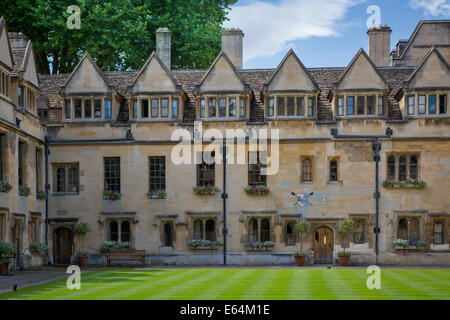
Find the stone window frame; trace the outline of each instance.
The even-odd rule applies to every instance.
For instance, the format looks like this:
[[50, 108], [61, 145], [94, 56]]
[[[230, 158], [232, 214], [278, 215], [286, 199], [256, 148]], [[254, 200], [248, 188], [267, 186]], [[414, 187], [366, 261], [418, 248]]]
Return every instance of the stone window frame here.
[[44, 183], [45, 185], [44, 177], [43, 173], [45, 172], [45, 166], [44, 164], [45, 160], [43, 156], [45, 151], [45, 150], [39, 147], [35, 147], [35, 176], [36, 192], [42, 191], [46, 189], [45, 188]]
[[[182, 113], [184, 102], [182, 94], [164, 94], [138, 94], [129, 96], [129, 120], [133, 122], [159, 122], [182, 121]], [[168, 117], [162, 117], [162, 100], [168, 100]], [[158, 117], [152, 117], [152, 101], [157, 99], [158, 103]], [[148, 112], [148, 117], [143, 117], [142, 108], [142, 101], [147, 100]], [[173, 101], [178, 101], [178, 117], [173, 117]], [[137, 117], [134, 117], [135, 111], [134, 113], [135, 103], [137, 103]]]
[[[286, 93], [278, 92], [271, 93], [266, 93], [264, 99], [265, 115], [268, 120], [285, 119], [296, 119], [300, 120], [309, 119], [313, 119], [317, 117], [319, 96], [317, 92], [301, 92], [297, 93], [293, 92]], [[294, 101], [294, 115], [288, 115], [288, 99], [293, 97]], [[284, 98], [284, 107], [285, 115], [278, 115], [279, 103], [279, 98]], [[308, 114], [309, 108], [309, 102], [311, 98], [313, 102], [313, 113], [310, 117]], [[269, 112], [270, 101], [273, 101], [273, 115], [270, 115]], [[302, 106], [303, 115], [299, 115], [299, 106]], [[301, 105], [300, 101], [304, 101]]]
[[[117, 241], [116, 239], [115, 241], [126, 242], [134, 243], [134, 233], [135, 235], [134, 225], [137, 221], [134, 221], [132, 217], [109, 217], [105, 219], [106, 230], [105, 234], [106, 238], [107, 241], [114, 241], [114, 240], [112, 240], [111, 231], [111, 223], [116, 221], [117, 225]], [[129, 224], [129, 240], [127, 241], [123, 241], [122, 238], [123, 235], [122, 228], [124, 222], [128, 222]]]
[[[202, 151], [204, 152], [197, 152], [201, 155], [201, 159], [200, 155], [197, 155], [197, 158], [200, 158], [202, 163], [196, 163], [196, 186], [199, 187], [208, 186], [212, 187], [215, 186], [216, 178], [216, 172], [215, 161], [211, 164], [207, 164], [204, 159], [204, 154], [208, 152]], [[212, 181], [212, 184], [205, 183], [202, 181], [207, 181], [209, 180], [207, 179], [202, 178], [202, 173], [208, 173], [212, 175], [212, 179], [208, 181]], [[213, 151], [211, 156], [215, 159], [215, 152]]]
[[214, 241], [218, 241], [220, 234], [220, 224], [224, 221], [220, 220], [222, 219], [221, 212], [186, 212], [187, 218], [186, 224], [188, 228], [188, 236], [189, 241], [194, 239], [194, 225], [195, 221], [201, 221], [202, 227], [202, 240], [206, 240], [206, 221], [210, 220], [214, 221]]
[[28, 221], [29, 227], [29, 241], [30, 243], [35, 242], [39, 243], [41, 238], [41, 225], [42, 221], [41, 214], [39, 213], [31, 213], [31, 215]]
[[[192, 217], [192, 218], [189, 224], [190, 226], [190, 239], [195, 240], [208, 240], [213, 241], [211, 242], [217, 241], [218, 232], [217, 221], [217, 216], [211, 217], [213, 216], [200, 216], [202, 217], [195, 216], [197, 217]], [[209, 221], [213, 221], [214, 225], [213, 227], [213, 231], [209, 231], [209, 232], [213, 232], [213, 233], [212, 237], [207, 234], [208, 231], [206, 230], [208, 220]], [[199, 237], [196, 236], [195, 226], [196, 222], [200, 222], [201, 224], [201, 236]]]
[[[424, 229], [424, 224], [425, 224], [423, 216], [419, 214], [415, 214], [403, 214], [397, 215], [395, 225], [395, 239], [416, 240], [426, 240], [427, 235]], [[418, 234], [417, 239], [411, 235], [411, 231], [412, 231], [410, 226], [415, 219], [418, 223], [418, 228], [417, 230]], [[400, 220], [406, 220], [406, 237], [402, 237], [405, 236], [400, 233]]]
[[[338, 156], [331, 156], [333, 157], [328, 157], [328, 163], [327, 161], [328, 169], [328, 183], [331, 184], [342, 184], [342, 181], [340, 175], [341, 171], [340, 166], [340, 157]], [[334, 180], [331, 179], [331, 174], [332, 174], [331, 170], [332, 170], [331, 166], [331, 162], [334, 161], [336, 162], [336, 179]]]
[[[278, 217], [276, 211], [266, 211], [262, 212], [256, 211], [255, 212], [249, 211], [244, 211], [241, 213], [241, 217], [239, 221], [243, 224], [244, 231], [241, 235], [241, 243], [246, 243], [250, 241], [249, 234], [250, 236], [250, 225], [251, 219], [255, 219], [259, 221], [266, 219], [269, 221], [269, 236], [270, 236], [269, 240], [276, 243], [276, 238], [275, 227]], [[260, 222], [258, 222], [258, 232], [259, 232]], [[258, 242], [260, 239], [259, 234], [258, 236]]]
[[[420, 179], [422, 170], [421, 165], [422, 161], [421, 160], [421, 152], [390, 152], [386, 154], [386, 181], [400, 181], [400, 158], [404, 156], [406, 159], [406, 180], [411, 177], [411, 158], [416, 156], [417, 162], [417, 169], [416, 167], [417, 175], [416, 179]], [[393, 180], [389, 175], [390, 169], [389, 159], [392, 155], [394, 157], [395, 171]]]
[[[315, 171], [314, 156], [310, 155], [303, 155], [301, 156], [300, 157], [300, 183], [303, 184], [312, 184], [315, 180]], [[306, 172], [304, 172], [305, 167], [304, 165], [304, 161], [306, 160], [309, 159], [311, 163], [311, 173], [310, 171], [311, 179], [309, 180], [305, 179], [304, 174], [305, 176]]]
[[[112, 156], [110, 157], [103, 157], [103, 180], [104, 190], [116, 192], [121, 192], [121, 187], [122, 181], [121, 177], [122, 173], [122, 169], [121, 166], [122, 166], [120, 157], [116, 157]], [[116, 188], [112, 189], [111, 189], [109, 185], [107, 188], [107, 176], [106, 178], [107, 172], [107, 167], [106, 160], [112, 160], [117, 161], [118, 159], [118, 165], [119, 166], [115, 166], [115, 170], [118, 167], [118, 178], [117, 176], [113, 179], [118, 180], [118, 184], [116, 182]], [[111, 173], [114, 171], [110, 168], [109, 172]], [[118, 189], [117, 186], [117, 184], [118, 185]]]
[[[382, 118], [386, 116], [386, 110], [385, 106], [387, 105], [387, 94], [383, 92], [378, 91], [372, 92], [365, 92], [350, 91], [346, 92], [339, 92], [334, 95], [332, 103], [333, 109], [333, 113], [337, 119], [340, 119], [350, 117], [371, 117]], [[364, 114], [358, 114], [358, 97], [364, 97]], [[374, 97], [374, 112], [371, 114], [369, 114], [369, 108], [368, 97]], [[348, 114], [348, 98], [353, 96], [353, 114]], [[343, 99], [343, 114], [339, 114], [339, 99]]]
[[[91, 95], [88, 94], [84, 95], [78, 95], [62, 96], [63, 102], [63, 122], [106, 122], [114, 120], [114, 115], [118, 112], [116, 112], [118, 107], [116, 101], [112, 95]], [[75, 100], [81, 100], [81, 117], [75, 117]], [[105, 101], [110, 99], [111, 103], [111, 117], [105, 117]], [[90, 101], [91, 117], [85, 117], [85, 103], [86, 99]], [[96, 117], [96, 100], [100, 100], [100, 117]], [[67, 110], [68, 106], [67, 102], [69, 102], [70, 112], [70, 118], [67, 118]]]
[[[78, 195], [80, 191], [80, 177], [79, 162], [63, 162], [61, 163], [52, 163], [53, 186], [53, 190], [52, 194], [55, 195], [61, 194], [66, 195]], [[69, 192], [69, 169], [76, 168], [76, 172], [77, 180], [75, 186], [75, 192], [73, 189]], [[58, 172], [57, 174], [58, 169], [64, 169], [64, 191], [57, 191], [58, 181], [57, 183]]]
[[[28, 152], [29, 146], [27, 141], [20, 139], [18, 139], [17, 150], [17, 174], [18, 174], [17, 178], [18, 186], [28, 186], [27, 181], [28, 183]], [[22, 148], [23, 145], [23, 150]]]
[[[177, 234], [176, 228], [178, 224], [176, 221], [178, 216], [177, 214], [162, 214], [156, 216], [157, 221], [156, 219], [153, 224], [153, 225], [158, 228], [160, 244], [160, 248], [174, 248], [176, 244]], [[165, 236], [164, 227], [166, 223], [170, 223], [172, 227], [172, 245], [170, 246], [166, 246], [165, 243]]]
[[430, 244], [432, 244], [436, 245], [435, 240], [435, 231], [434, 233], [435, 224], [440, 223], [442, 223], [443, 228], [442, 232], [443, 236], [443, 243], [441, 244], [449, 244], [450, 242], [450, 215], [446, 214], [435, 214], [433, 213], [428, 216], [430, 216], [429, 225], [429, 240], [428, 238]]
[[374, 239], [374, 234], [372, 230], [375, 225], [375, 215], [371, 213], [367, 214], [361, 213], [350, 213], [348, 217], [352, 219], [356, 222], [358, 222], [362, 223], [363, 229], [363, 236], [364, 242], [360, 243], [356, 243], [355, 240], [356, 235], [355, 232], [352, 235], [351, 242], [354, 244], [368, 244], [370, 249], [371, 248], [373, 247]]
[[[261, 173], [262, 169], [266, 167], [266, 166], [261, 160], [261, 153], [262, 153], [266, 155], [266, 161], [264, 162], [267, 162], [267, 152], [265, 151], [248, 151], [247, 155], [248, 159], [247, 172], [248, 170], [248, 185], [260, 185], [267, 186], [267, 175], [262, 175]], [[251, 153], [256, 153], [257, 158], [256, 159], [257, 163], [250, 163]]]
[[[300, 221], [300, 217], [281, 217], [281, 223], [280, 223], [282, 228], [281, 237], [281, 242], [286, 246], [294, 246], [300, 241], [299, 236], [295, 230], [295, 225]], [[288, 225], [292, 225], [292, 242], [288, 242], [288, 240], [287, 229]]]
[[[247, 120], [250, 115], [250, 98], [249, 94], [244, 94], [240, 93], [232, 94], [228, 93], [206, 94], [207, 93], [196, 96], [196, 118], [205, 121], [230, 121]], [[225, 104], [225, 117], [219, 117], [219, 103], [220, 99], [226, 99]], [[209, 112], [209, 99], [215, 99], [215, 116], [210, 117]], [[230, 116], [230, 99], [235, 99], [235, 116]], [[241, 116], [241, 101], [245, 101], [245, 116]], [[203, 111], [200, 109], [204, 107]]]
[[0, 94], [9, 99], [10, 99], [11, 91], [11, 72], [7, 70], [7, 69], [0, 65]]
[[[450, 116], [449, 110], [450, 106], [450, 90], [417, 90], [412, 91], [406, 91], [402, 99], [401, 105], [403, 110], [404, 115], [409, 118], [432, 117], [445, 117]], [[436, 96], [436, 113], [432, 114], [429, 113], [429, 96]], [[425, 113], [419, 113], [419, 96], [425, 96]], [[440, 102], [441, 96], [446, 96], [446, 102], [445, 111], [447, 112], [441, 113], [440, 110]], [[409, 97], [414, 97], [414, 113], [409, 112]]]
[[[174, 247], [175, 239], [175, 226], [174, 221], [165, 221], [160, 225], [162, 226], [161, 233], [161, 242], [164, 247]], [[171, 229], [171, 240], [169, 245], [166, 241], [167, 240], [166, 225], [169, 225]]]
[[[148, 157], [149, 179], [149, 192], [155, 192], [165, 190], [167, 190], [167, 184], [166, 173], [167, 169], [166, 164], [166, 157], [164, 156], [150, 156]], [[159, 171], [158, 169], [152, 171], [151, 166], [153, 165], [151, 164], [152, 160], [161, 160], [163, 161], [157, 164], [158, 166], [159, 164]], [[152, 178], [161, 179], [162, 182], [156, 183], [158, 182], [152, 182]], [[152, 173], [159, 173], [159, 175], [157, 176], [152, 176]], [[158, 186], [159, 184], [160, 188], [154, 188], [152, 187]]]

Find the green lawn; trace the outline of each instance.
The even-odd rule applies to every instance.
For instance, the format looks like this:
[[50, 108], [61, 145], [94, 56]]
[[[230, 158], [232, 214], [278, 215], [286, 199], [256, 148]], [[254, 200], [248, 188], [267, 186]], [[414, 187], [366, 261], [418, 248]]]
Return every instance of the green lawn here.
[[21, 289], [16, 292], [9, 292], [0, 295], [0, 299], [139, 299], [165, 299], [188, 300], [203, 299], [208, 300], [217, 299], [221, 300], [248, 299], [336, 299], [450, 299], [450, 269], [381, 269], [381, 290], [369, 290], [366, 286], [367, 275], [365, 268], [349, 269], [237, 269], [204, 268], [206, 269], [122, 269], [95, 271], [81, 275], [81, 290], [67, 290], [65, 279]]

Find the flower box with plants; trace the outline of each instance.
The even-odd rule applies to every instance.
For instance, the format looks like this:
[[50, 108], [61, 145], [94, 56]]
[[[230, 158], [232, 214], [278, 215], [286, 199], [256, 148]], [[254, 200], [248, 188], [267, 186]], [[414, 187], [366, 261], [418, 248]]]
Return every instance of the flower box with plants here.
[[193, 187], [193, 190], [195, 194], [200, 195], [213, 195], [220, 192], [220, 189], [216, 186], [202, 186], [200, 187]]
[[36, 194], [36, 198], [39, 200], [45, 200], [47, 197], [46, 193], [43, 191], [38, 191]]
[[420, 250], [424, 248], [427, 244], [425, 241], [417, 240], [395, 239], [393, 242], [395, 249], [400, 250]]
[[80, 250], [77, 254], [78, 265], [81, 267], [87, 265], [89, 254], [88, 252], [84, 250], [83, 245], [83, 240], [87, 233], [91, 232], [91, 228], [89, 224], [84, 222], [79, 222], [81, 223], [76, 224], [74, 230], [76, 235], [78, 235], [80, 239]]
[[392, 181], [394, 180], [387, 180], [383, 182], [383, 187], [386, 188], [423, 188], [427, 185], [426, 184], [423, 180], [417, 179], [412, 179], [410, 178], [406, 180]]
[[120, 192], [112, 191], [108, 190], [104, 190], [103, 193], [103, 199], [115, 201], [113, 200], [120, 200], [122, 195]]
[[187, 242], [187, 245], [190, 249], [195, 250], [206, 250], [217, 249], [218, 246], [221, 245], [221, 242], [217, 241], [203, 240], [191, 240]]
[[12, 261], [12, 259], [14, 256], [14, 248], [12, 244], [8, 243], [0, 242], [0, 274], [6, 274], [8, 271], [9, 265]]
[[133, 250], [135, 249], [134, 245], [130, 242], [112, 241], [105, 241], [101, 247], [100, 250], [100, 252], [104, 254], [109, 252], [111, 249], [116, 250], [124, 249], [125, 250]]
[[263, 185], [248, 185], [248, 186], [244, 188], [245, 192], [249, 195], [267, 195], [270, 191], [270, 190], [267, 186]]
[[248, 242], [244, 244], [246, 250], [257, 251], [261, 251], [265, 250], [269, 251], [272, 250], [275, 244], [274, 242], [270, 241], [261, 242], [257, 241], [252, 241], [254, 242]]
[[304, 266], [306, 258], [306, 254], [304, 253], [303, 252], [303, 245], [302, 247], [303, 241], [303, 236], [308, 233], [310, 228], [310, 224], [306, 221], [299, 221], [294, 227], [295, 231], [300, 235], [300, 252], [296, 253], [294, 256], [296, 265], [299, 266]]
[[29, 244], [28, 249], [31, 252], [29, 253], [35, 254], [46, 255], [48, 251], [48, 247], [45, 245], [40, 243], [34, 242]]
[[166, 191], [164, 190], [159, 190], [157, 191], [149, 192], [147, 193], [147, 197], [150, 199], [165, 199], [166, 197]]
[[12, 187], [10, 183], [6, 181], [2, 180], [0, 182], [0, 192], [7, 193], [12, 189]]
[[26, 197], [30, 195], [31, 191], [31, 190], [28, 186], [22, 185], [24, 186], [19, 186], [19, 195], [22, 196]]
[[342, 251], [338, 253], [339, 263], [342, 266], [348, 266], [350, 262], [350, 253], [345, 251], [349, 239], [348, 239], [351, 234], [356, 230], [357, 226], [356, 222], [353, 219], [349, 218], [344, 220], [343, 219], [340, 223], [339, 228], [339, 234], [342, 240], [343, 247], [343, 251]]

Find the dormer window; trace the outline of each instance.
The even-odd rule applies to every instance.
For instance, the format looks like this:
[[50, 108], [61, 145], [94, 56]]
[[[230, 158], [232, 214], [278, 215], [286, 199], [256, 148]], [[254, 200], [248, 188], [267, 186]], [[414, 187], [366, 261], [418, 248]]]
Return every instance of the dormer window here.
[[108, 99], [106, 99], [104, 100], [105, 104], [105, 118], [107, 118], [108, 119], [112, 117], [112, 100]]
[[[104, 115], [104, 119], [112, 119], [112, 106], [113, 100], [107, 98], [103, 99], [93, 98], [85, 97], [87, 98], [75, 97], [73, 98], [66, 98], [64, 101], [64, 112], [66, 120], [75, 119], [79, 121], [82, 119], [86, 120], [101, 119], [102, 117], [102, 111]], [[102, 110], [102, 106], [104, 106], [104, 110]]]
[[408, 116], [412, 116], [441, 115], [447, 115], [448, 106], [447, 108], [448, 100], [448, 92], [434, 92], [429, 94], [420, 92], [421, 93], [411, 93], [407, 92], [403, 99], [404, 111]]
[[141, 96], [143, 97], [138, 96], [136, 97], [132, 97], [130, 101], [130, 118], [134, 120], [148, 121], [169, 120], [176, 120], [179, 118], [180, 108], [180, 96]]
[[[266, 104], [267, 112], [267, 117], [271, 118], [275, 117], [314, 117], [316, 113], [316, 96], [310, 96], [282, 95], [274, 94], [268, 96]], [[305, 100], [307, 107], [305, 111]]]
[[[197, 114], [198, 118], [202, 119], [217, 120], [230, 120], [242, 118], [246, 118], [246, 103], [247, 99], [239, 96], [240, 95], [220, 96], [208, 96], [207, 95], [200, 97], [197, 101], [198, 110]], [[239, 103], [239, 111], [237, 108], [237, 103]], [[208, 107], [206, 111], [206, 109], [206, 103]]]
[[384, 114], [384, 95], [379, 94], [363, 95], [358, 95], [348, 94], [350, 95], [339, 96], [335, 97], [334, 102], [334, 107], [336, 111], [336, 115], [339, 117], [348, 116], [376, 116], [374, 115], [383, 116]]

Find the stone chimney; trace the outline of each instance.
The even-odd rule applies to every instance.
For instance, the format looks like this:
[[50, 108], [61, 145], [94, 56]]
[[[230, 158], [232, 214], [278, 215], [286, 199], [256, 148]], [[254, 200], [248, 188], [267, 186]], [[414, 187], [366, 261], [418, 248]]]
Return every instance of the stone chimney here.
[[238, 69], [243, 69], [243, 40], [244, 34], [241, 29], [233, 28], [227, 28], [222, 31], [222, 50], [230, 59], [234, 65]]
[[8, 34], [12, 48], [21, 48], [25, 49], [29, 40], [26, 35], [23, 34], [19, 32], [8, 32]]
[[156, 53], [161, 60], [162, 60], [168, 69], [171, 69], [171, 37], [172, 33], [167, 27], [163, 27], [156, 30]]
[[367, 32], [368, 36], [368, 46], [369, 56], [375, 64], [375, 65], [379, 67], [384, 66], [388, 66], [390, 63], [390, 37], [392, 30], [387, 25], [370, 28]]

